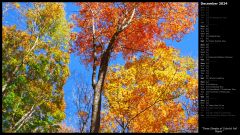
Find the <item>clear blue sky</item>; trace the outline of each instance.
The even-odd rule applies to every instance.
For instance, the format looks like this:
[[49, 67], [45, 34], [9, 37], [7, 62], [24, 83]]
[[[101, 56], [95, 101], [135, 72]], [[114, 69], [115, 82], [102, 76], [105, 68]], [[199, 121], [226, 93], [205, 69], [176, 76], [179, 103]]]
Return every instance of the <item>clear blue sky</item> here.
[[[87, 69], [81, 62], [79, 56], [77, 56], [73, 54], [71, 54], [70, 59], [70, 65], [69, 63], [70, 71], [71, 75], [64, 86], [65, 97], [64, 98], [66, 102], [66, 109], [65, 114], [66, 112], [66, 118], [65, 122], [69, 125], [73, 126], [74, 128], [78, 128], [77, 121], [76, 108], [74, 104], [73, 103], [73, 95], [72, 91], [75, 87], [74, 76], [75, 74], [76, 79], [84, 78], [85, 83], [86, 83], [91, 86], [91, 75], [92, 71], [91, 68]], [[194, 58], [196, 61], [198, 58], [198, 24], [197, 22], [194, 26], [195, 30], [185, 36], [181, 42], [172, 41], [170, 40], [166, 41], [167, 45], [172, 46], [180, 50], [181, 57], [182, 56], [190, 56]], [[17, 24], [18, 28], [21, 29], [25, 29], [27, 25], [23, 23], [25, 22], [16, 22], [17, 15], [15, 11], [10, 11], [7, 13], [9, 13], [8, 17], [3, 23], [3, 25], [8, 25]], [[77, 11], [78, 11], [78, 7], [73, 4], [75, 3], [70, 2], [66, 2], [65, 5], [66, 16], [69, 21], [71, 21], [70, 18], [71, 14], [72, 14]], [[110, 65], [115, 64], [124, 64], [124, 62], [120, 54], [116, 59], [111, 61]], [[74, 31], [78, 31], [77, 27], [76, 29], [75, 27]]]

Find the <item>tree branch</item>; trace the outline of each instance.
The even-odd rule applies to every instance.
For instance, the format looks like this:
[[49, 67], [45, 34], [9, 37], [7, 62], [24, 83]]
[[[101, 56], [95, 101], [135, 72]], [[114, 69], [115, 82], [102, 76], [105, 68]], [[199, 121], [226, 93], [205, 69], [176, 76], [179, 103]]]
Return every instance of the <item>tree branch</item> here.
[[30, 111], [29, 111], [24, 115], [22, 117], [19, 121], [18, 119], [18, 122], [14, 125], [13, 130], [15, 132], [21, 127], [26, 120], [27, 118], [31, 116], [35, 109], [35, 104], [31, 107]]
[[147, 52], [143, 50], [130, 48], [128, 47], [121, 46], [121, 48], [128, 49], [134, 51], [142, 52], [147, 54], [150, 55], [154, 55], [151, 53]]
[[125, 25], [125, 19], [127, 18], [124, 18], [123, 23], [123, 25], [120, 29], [120, 31], [122, 31], [129, 26], [129, 25], [132, 21], [133, 17], [135, 13], [135, 8], [134, 8], [130, 18]]
[[[127, 122], [126, 126], [128, 126], [130, 122], [144, 112], [153, 106], [157, 103], [161, 101], [166, 101], [164, 100], [158, 100], [162, 97], [160, 95], [155, 101], [155, 102], [141, 111], [133, 117]], [[173, 79], [175, 76], [177, 72], [175, 72], [174, 75], [171, 80], [168, 84], [166, 88], [165, 87], [164, 92], [163, 95], [166, 91], [166, 90], [169, 86], [173, 80]], [[171, 100], [177, 98], [175, 97], [171, 98], [166, 100]]]
[[93, 56], [94, 60], [93, 63], [93, 67], [92, 82], [92, 86], [94, 90], [96, 86], [96, 66], [97, 62], [96, 64], [97, 60], [96, 45], [95, 41], [96, 43], [95, 36], [95, 31], [94, 20], [94, 16], [92, 19], [92, 23], [93, 37]]
[[[23, 65], [25, 61], [25, 57], [29, 55], [32, 50], [36, 47], [38, 41], [38, 37], [37, 37], [33, 46], [28, 52], [27, 50], [27, 54], [24, 56], [21, 64], [17, 65], [13, 72], [12, 71], [13, 76], [17, 73], [18, 69]], [[7, 87], [11, 80], [10, 76], [2, 87], [2, 95], [3, 95], [7, 92], [5, 91]]]

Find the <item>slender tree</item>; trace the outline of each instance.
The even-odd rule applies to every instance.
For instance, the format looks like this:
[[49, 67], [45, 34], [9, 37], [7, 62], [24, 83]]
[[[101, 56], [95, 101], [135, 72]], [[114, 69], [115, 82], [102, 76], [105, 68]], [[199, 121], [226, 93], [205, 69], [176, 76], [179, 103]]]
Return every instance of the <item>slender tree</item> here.
[[[58, 126], [55, 124], [62, 121], [65, 117], [64, 108], [65, 110], [65, 104], [63, 96], [63, 86], [69, 74], [68, 64], [69, 62], [69, 55], [68, 51], [70, 38], [70, 27], [65, 17], [64, 5], [61, 3], [24, 3], [21, 5], [17, 3], [7, 3], [6, 5], [16, 4], [10, 7], [15, 7], [18, 16], [24, 18], [26, 27], [16, 27], [20, 25], [16, 21], [16, 25], [10, 26], [3, 26], [2, 29], [2, 86], [2, 99], [3, 103], [2, 107], [2, 122], [3, 132], [54, 132]], [[7, 9], [5, 13], [7, 14]]]

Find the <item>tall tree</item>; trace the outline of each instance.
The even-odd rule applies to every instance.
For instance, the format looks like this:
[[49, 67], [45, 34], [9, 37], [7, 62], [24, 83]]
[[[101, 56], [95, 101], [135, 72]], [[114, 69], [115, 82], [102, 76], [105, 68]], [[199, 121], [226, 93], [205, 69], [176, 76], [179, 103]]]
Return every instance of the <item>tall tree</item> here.
[[161, 47], [154, 43], [155, 40], [162, 41], [165, 39], [170, 39], [180, 41], [184, 35], [188, 33], [193, 29], [193, 25], [196, 21], [197, 11], [197, 3], [171, 3], [164, 2], [160, 3], [152, 2], [139, 2], [135, 3], [133, 2], [101, 3], [91, 3], [83, 2], [77, 4], [80, 8], [78, 15], [73, 15], [73, 19], [76, 21], [76, 25], [80, 28], [80, 32], [76, 34], [77, 38], [75, 45], [72, 49], [76, 51], [83, 56], [83, 61], [86, 65], [90, 64], [92, 67], [92, 86], [94, 90], [94, 94], [92, 110], [91, 128], [91, 132], [98, 132], [100, 127], [101, 96], [110, 58], [115, 56], [119, 53], [122, 52], [124, 59], [128, 60], [134, 54], [138, 52], [149, 54], [155, 49]]
[[58, 126], [55, 124], [62, 121], [65, 117], [64, 108], [65, 110], [65, 104], [63, 96], [63, 86], [69, 74], [68, 64], [69, 62], [69, 56], [68, 49], [70, 38], [70, 27], [65, 17], [64, 5], [60, 3], [23, 3], [16, 6], [18, 13], [25, 21], [26, 29], [19, 29], [16, 25], [12, 26], [3, 26], [2, 29], [2, 76], [2, 92], [3, 96], [2, 115], [3, 120], [2, 121], [3, 132], [54, 132]]

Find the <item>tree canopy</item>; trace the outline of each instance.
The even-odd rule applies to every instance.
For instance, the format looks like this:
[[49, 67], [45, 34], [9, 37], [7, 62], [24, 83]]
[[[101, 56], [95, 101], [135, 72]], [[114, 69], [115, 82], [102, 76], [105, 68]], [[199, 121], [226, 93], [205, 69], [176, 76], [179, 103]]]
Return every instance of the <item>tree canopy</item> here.
[[2, 31], [2, 95], [3, 93], [2, 123], [3, 131], [8, 132], [54, 132], [58, 126], [56, 124], [62, 121], [65, 117], [64, 108], [65, 110], [65, 102], [63, 98], [64, 95], [63, 86], [69, 74], [69, 67], [68, 69], [69, 58], [68, 47], [69, 49], [70, 31], [69, 25], [65, 17], [65, 12], [61, 3], [32, 3], [32, 8], [26, 9], [22, 7], [17, 7], [22, 16], [26, 18], [26, 22], [27, 30], [17, 30], [16, 25], [12, 26], [3, 26]]
[[182, 103], [176, 101], [180, 96], [191, 97], [192, 100], [197, 99], [197, 81], [196, 74], [194, 74], [195, 64], [192, 58], [186, 57], [180, 57], [179, 51], [171, 47], [168, 47], [161, 43], [158, 44], [162, 44], [163, 47], [154, 51], [153, 57], [149, 57], [143, 56], [138, 59], [135, 58], [128, 62], [123, 66], [116, 65], [111, 67], [109, 71], [104, 89], [104, 94], [107, 99], [109, 111], [107, 111], [104, 118], [105, 122], [110, 122], [113, 124], [103, 124], [102, 129], [115, 128], [119, 125], [123, 130], [127, 130], [131, 132], [178, 132], [186, 128], [188, 118], [184, 113], [189, 109], [184, 110]]

